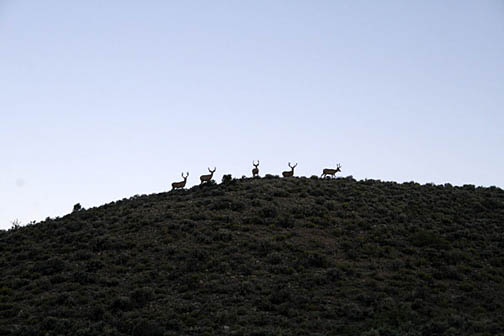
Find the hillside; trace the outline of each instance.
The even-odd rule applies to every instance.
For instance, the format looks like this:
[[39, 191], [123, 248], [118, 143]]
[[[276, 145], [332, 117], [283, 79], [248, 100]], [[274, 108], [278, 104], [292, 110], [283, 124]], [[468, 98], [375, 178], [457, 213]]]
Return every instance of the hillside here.
[[165, 193], [138, 196], [16, 229], [0, 232], [0, 335], [334, 335], [504, 335], [504, 191], [498, 188], [453, 187], [352, 179], [280, 178], [270, 176], [260, 179], [241, 179]]

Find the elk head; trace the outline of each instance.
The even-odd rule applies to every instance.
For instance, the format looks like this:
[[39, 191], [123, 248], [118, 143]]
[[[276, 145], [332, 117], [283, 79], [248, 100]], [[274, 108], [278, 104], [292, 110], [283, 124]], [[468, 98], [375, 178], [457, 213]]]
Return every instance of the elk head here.
[[283, 177], [292, 177], [294, 173], [294, 168], [298, 167], [297, 166], [297, 163], [293, 166], [292, 167], [289, 161], [288, 165], [291, 169], [291, 171], [285, 171], [282, 173]]
[[256, 167], [252, 169], [252, 171], [253, 177], [254, 177], [258, 176], [259, 172], [258, 165], [259, 167], [259, 160], [258, 160], [256, 165], [255, 161], [253, 161], [253, 166]]

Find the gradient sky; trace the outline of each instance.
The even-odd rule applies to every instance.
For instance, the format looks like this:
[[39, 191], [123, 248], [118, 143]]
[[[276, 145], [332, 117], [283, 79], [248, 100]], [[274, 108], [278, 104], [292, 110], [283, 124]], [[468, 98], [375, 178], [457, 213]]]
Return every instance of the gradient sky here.
[[261, 173], [281, 174], [289, 162], [299, 162], [296, 175], [320, 175], [322, 168], [343, 164], [343, 175], [380, 180], [504, 186], [504, 0], [342, 1], [34, 1], [0, 1], [0, 229], [8, 229], [15, 218], [24, 223], [64, 215], [78, 202], [87, 208], [134, 195], [167, 191], [173, 181], [179, 181], [181, 171], [190, 171], [189, 186], [198, 182], [209, 166], [217, 166], [216, 181], [228, 172], [235, 176], [250, 175], [253, 159], [261, 159]]

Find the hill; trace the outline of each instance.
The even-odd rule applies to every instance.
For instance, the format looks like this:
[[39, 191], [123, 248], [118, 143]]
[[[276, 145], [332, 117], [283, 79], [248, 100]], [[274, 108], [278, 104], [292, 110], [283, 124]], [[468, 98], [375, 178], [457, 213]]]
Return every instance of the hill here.
[[282, 178], [268, 176], [261, 179], [224, 179], [223, 183], [157, 194], [138, 196], [0, 233], [0, 335], [394, 335], [504, 335], [504, 191], [497, 188], [439, 186], [352, 179]]

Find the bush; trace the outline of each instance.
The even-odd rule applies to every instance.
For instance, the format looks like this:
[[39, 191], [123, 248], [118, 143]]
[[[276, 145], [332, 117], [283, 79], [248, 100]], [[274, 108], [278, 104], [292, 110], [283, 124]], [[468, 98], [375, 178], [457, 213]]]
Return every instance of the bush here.
[[127, 297], [123, 296], [120, 296], [116, 298], [112, 301], [111, 308], [114, 311], [128, 311], [132, 309], [133, 305], [131, 299]]
[[141, 320], [137, 322], [133, 328], [132, 333], [133, 336], [163, 336], [164, 332], [160, 325], [156, 322], [143, 319], [141, 319]]
[[277, 216], [278, 215], [278, 211], [276, 207], [268, 206], [263, 208], [262, 208], [260, 212], [260, 215], [265, 218], [273, 218]]
[[314, 253], [310, 252], [309, 253], [305, 253], [305, 258], [304, 263], [307, 267], [324, 268], [328, 266], [328, 260], [326, 256], [319, 253], [314, 252]]
[[414, 246], [421, 247], [432, 247], [440, 249], [449, 249], [449, 242], [443, 238], [433, 231], [422, 230], [415, 233], [411, 236], [411, 241]]
[[148, 287], [144, 287], [142, 288], [136, 289], [131, 293], [130, 297], [133, 302], [138, 306], [143, 306], [150, 301], [153, 297], [153, 292], [152, 288]]
[[39, 263], [34, 266], [34, 271], [38, 272], [44, 275], [50, 275], [63, 271], [65, 268], [65, 262], [61, 259], [57, 257], [55, 257], [45, 261], [43, 261]]
[[285, 215], [280, 218], [279, 218], [277, 222], [277, 226], [284, 228], [293, 228], [295, 225], [295, 220], [292, 216], [288, 215]]
[[235, 181], [232, 179], [232, 175], [230, 174], [226, 174], [228, 175], [223, 175], [222, 179], [222, 183], [225, 184], [230, 184], [230, 183]]
[[83, 210], [83, 209], [80, 203], [78, 203], [74, 205], [73, 208], [73, 212], [78, 212], [82, 210]]

